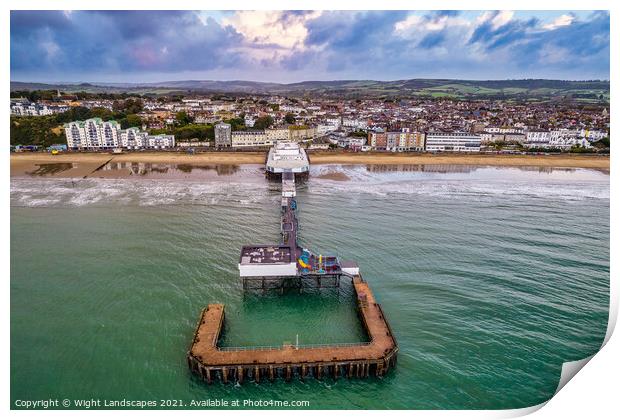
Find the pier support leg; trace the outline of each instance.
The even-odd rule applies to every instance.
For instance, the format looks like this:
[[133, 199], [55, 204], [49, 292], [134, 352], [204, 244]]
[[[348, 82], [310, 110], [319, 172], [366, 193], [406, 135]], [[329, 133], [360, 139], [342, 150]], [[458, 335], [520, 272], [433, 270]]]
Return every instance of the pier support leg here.
[[222, 368], [222, 379], [223, 383], [227, 384], [228, 382], [228, 369], [226, 368]]
[[254, 372], [254, 379], [257, 384], [260, 383], [260, 369], [259, 367], [255, 367]]
[[274, 381], [275, 377], [274, 379], [274, 370], [273, 366], [269, 366], [269, 377], [270, 381]]
[[292, 367], [288, 366], [286, 368], [286, 380], [288, 383], [291, 379], [291, 368]]
[[335, 380], [338, 379], [339, 370], [339, 366], [335, 364], [333, 366], [333, 376]]
[[381, 377], [383, 376], [384, 366], [382, 362], [381, 362], [377, 364], [376, 371], [376, 375], [377, 377]]
[[242, 367], [238, 367], [237, 370], [237, 380], [239, 384], [242, 384], [244, 379], [244, 370]]
[[318, 380], [321, 380], [323, 371], [323, 367], [320, 363], [316, 368], [316, 376]]
[[307, 373], [307, 369], [306, 365], [302, 365], [301, 370], [301, 379], [303, 380], [305, 377]]
[[212, 382], [211, 373], [211, 369], [206, 368], [206, 379], [208, 384], [211, 384]]

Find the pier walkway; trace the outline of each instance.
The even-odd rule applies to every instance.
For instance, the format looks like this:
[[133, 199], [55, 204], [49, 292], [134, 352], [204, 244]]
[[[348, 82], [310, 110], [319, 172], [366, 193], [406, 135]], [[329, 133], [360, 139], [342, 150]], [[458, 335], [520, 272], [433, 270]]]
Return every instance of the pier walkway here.
[[[301, 291], [305, 284], [340, 288], [340, 276], [350, 277], [356, 294], [358, 313], [369, 341], [349, 344], [299, 345], [284, 344], [278, 347], [217, 347], [224, 321], [224, 304], [210, 304], [202, 311], [187, 357], [189, 369], [210, 383], [217, 379], [227, 382], [232, 381], [240, 383], [247, 379], [258, 382], [266, 377], [273, 381], [276, 377], [284, 377], [287, 381], [296, 376], [302, 379], [310, 376], [319, 379], [328, 375], [336, 378], [340, 376], [355, 377], [382, 376], [396, 364], [398, 348], [395, 338], [379, 304], [375, 300], [370, 288], [360, 275], [358, 265], [354, 262], [342, 262], [335, 256], [316, 254], [300, 246], [297, 241], [298, 227], [295, 176], [308, 171], [307, 157], [300, 147], [287, 144], [273, 149], [270, 153], [280, 152], [278, 159], [273, 158], [272, 166], [277, 160], [282, 183], [281, 212], [281, 243], [276, 245], [247, 245], [242, 248], [239, 263], [239, 271], [244, 290], [253, 289], [267, 290], [277, 288], [283, 291], [285, 286], [290, 283]], [[267, 171], [275, 171], [268, 164]]]
[[212, 304], [204, 309], [195, 332], [193, 342], [187, 356], [189, 368], [210, 383], [214, 380], [243, 382], [246, 378], [260, 383], [261, 378], [274, 379], [279, 376], [289, 380], [295, 375], [303, 379], [310, 376], [320, 379], [328, 375], [336, 378], [340, 376], [355, 377], [382, 376], [395, 364], [398, 347], [389, 325], [379, 304], [375, 302], [371, 289], [361, 276], [354, 276], [353, 283], [356, 292], [359, 315], [370, 341], [366, 343], [339, 345], [299, 346], [285, 344], [279, 347], [219, 348], [218, 343], [224, 320], [224, 305]]

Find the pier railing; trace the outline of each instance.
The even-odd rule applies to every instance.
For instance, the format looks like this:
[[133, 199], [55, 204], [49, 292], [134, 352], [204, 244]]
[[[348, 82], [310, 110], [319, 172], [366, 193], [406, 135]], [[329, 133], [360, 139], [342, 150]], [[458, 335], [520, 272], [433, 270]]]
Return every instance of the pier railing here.
[[242, 346], [218, 347], [218, 350], [223, 351], [228, 351], [232, 352], [236, 351], [257, 350], [280, 350], [286, 347], [292, 347], [298, 349], [326, 348], [341, 347], [349, 347], [366, 346], [371, 344], [371, 342], [358, 342], [354, 343], [343, 343], [309, 344], [301, 344], [297, 345], [291, 344], [287, 344], [279, 346]]

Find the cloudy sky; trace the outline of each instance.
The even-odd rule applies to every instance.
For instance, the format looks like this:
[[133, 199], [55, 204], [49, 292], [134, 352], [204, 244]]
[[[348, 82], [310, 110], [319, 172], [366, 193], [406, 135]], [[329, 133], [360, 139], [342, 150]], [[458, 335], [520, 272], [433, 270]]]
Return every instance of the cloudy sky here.
[[11, 11], [11, 79], [21, 81], [63, 82], [149, 82], [186, 79], [245, 80], [285, 82], [309, 80], [360, 79], [392, 80], [410, 78], [504, 79], [511, 78], [609, 79], [609, 55], [610, 21], [608, 12], [566, 11], [465, 11], [254, 11], [225, 12], [199, 11]]

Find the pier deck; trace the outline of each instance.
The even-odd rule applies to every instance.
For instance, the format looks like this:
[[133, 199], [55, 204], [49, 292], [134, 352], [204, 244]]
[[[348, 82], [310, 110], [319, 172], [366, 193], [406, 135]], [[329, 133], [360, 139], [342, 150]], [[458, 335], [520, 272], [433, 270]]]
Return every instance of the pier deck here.
[[381, 376], [387, 372], [390, 367], [395, 365], [398, 346], [380, 306], [376, 302], [369, 286], [360, 276], [355, 276], [353, 280], [360, 318], [371, 342], [358, 344], [313, 346], [309, 347], [290, 345], [284, 345], [280, 347], [228, 348], [219, 348], [217, 344], [222, 328], [224, 317], [224, 305], [212, 304], [203, 310], [200, 320], [196, 329], [193, 342], [187, 356], [189, 368], [209, 382], [219, 377], [224, 383], [230, 380], [241, 382], [245, 379], [252, 379], [258, 382], [262, 376], [271, 379], [281, 375], [288, 380], [296, 374], [302, 378], [311, 375], [318, 379], [325, 375], [366, 377], [371, 374]]
[[[351, 276], [357, 299], [358, 313], [370, 341], [365, 343], [314, 345], [293, 345], [287, 344], [277, 347], [251, 347], [219, 348], [218, 344], [224, 320], [224, 304], [211, 304], [203, 309], [187, 358], [189, 369], [210, 383], [215, 379], [240, 382], [247, 378], [258, 382], [266, 376], [271, 380], [280, 377], [290, 380], [294, 375], [302, 379], [310, 375], [318, 379], [328, 375], [332, 376], [365, 377], [372, 375], [381, 376], [396, 364], [398, 346], [380, 305], [376, 303], [371, 290], [360, 274], [358, 265], [348, 261], [343, 268], [336, 256], [317, 255], [301, 247], [297, 242], [298, 227], [295, 176], [308, 172], [307, 157], [303, 149], [287, 144], [279, 148], [281, 157], [273, 160], [271, 170], [268, 161], [267, 172], [275, 172], [275, 160], [279, 161], [278, 172], [282, 179], [281, 243], [277, 245], [250, 245], [242, 248], [239, 264], [239, 270], [244, 289], [273, 289], [273, 284], [282, 291], [289, 280], [302, 291], [305, 282], [315, 283], [319, 288], [325, 285], [324, 280], [334, 279], [331, 287], [340, 288], [340, 276]], [[294, 166], [288, 168], [283, 162]], [[269, 152], [271, 157], [275, 148]]]

